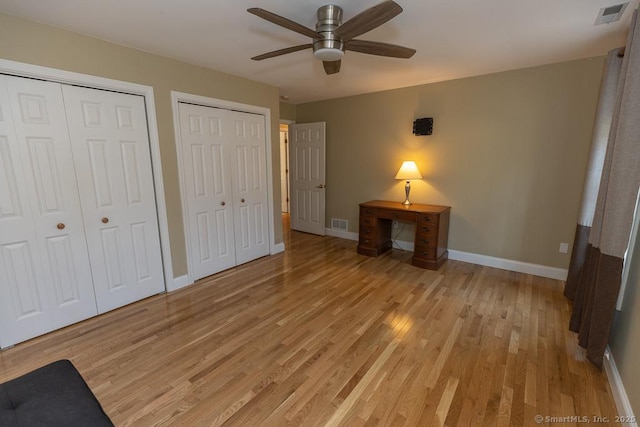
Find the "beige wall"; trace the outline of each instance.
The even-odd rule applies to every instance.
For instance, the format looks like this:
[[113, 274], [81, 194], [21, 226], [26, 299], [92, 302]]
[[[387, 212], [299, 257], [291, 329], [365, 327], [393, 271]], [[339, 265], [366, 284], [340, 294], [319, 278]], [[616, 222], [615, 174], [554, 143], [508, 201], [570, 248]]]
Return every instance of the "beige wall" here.
[[293, 104], [288, 103], [284, 102], [280, 102], [280, 119], [283, 120], [295, 121], [296, 119], [296, 106]]
[[187, 273], [186, 254], [178, 177], [170, 94], [171, 90], [265, 107], [271, 109], [271, 129], [274, 193], [274, 223], [276, 243], [282, 242], [282, 226], [280, 218], [279, 171], [279, 96], [277, 88], [264, 84], [180, 62], [111, 43], [0, 13], [0, 58], [135, 83], [153, 86], [155, 99], [170, 237], [172, 262], [175, 278]]
[[638, 238], [633, 249], [629, 277], [621, 311], [617, 313], [612, 332], [610, 343], [611, 352], [623, 383], [630, 403], [636, 415], [640, 414], [640, 365], [637, 360], [640, 349], [640, 238]]
[[[327, 226], [332, 217], [348, 219], [350, 232], [358, 232], [358, 203], [373, 199], [404, 200], [404, 183], [393, 179], [403, 160], [415, 159], [425, 179], [412, 183], [411, 201], [452, 206], [449, 245], [451, 249], [561, 268], [568, 267], [569, 255], [558, 252], [560, 242], [572, 243], [577, 217], [604, 58], [600, 57], [375, 93], [296, 105], [296, 119], [298, 123], [325, 121], [327, 126]], [[434, 117], [434, 133], [430, 136], [412, 136], [412, 121], [420, 117]], [[410, 232], [400, 236], [400, 240], [413, 240]]]

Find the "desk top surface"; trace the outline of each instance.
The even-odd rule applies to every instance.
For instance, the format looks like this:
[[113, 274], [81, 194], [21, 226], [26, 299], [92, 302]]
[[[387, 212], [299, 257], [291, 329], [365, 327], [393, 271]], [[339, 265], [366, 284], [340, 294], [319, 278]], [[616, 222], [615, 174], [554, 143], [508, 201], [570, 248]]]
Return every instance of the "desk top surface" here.
[[419, 204], [404, 205], [400, 202], [377, 200], [367, 201], [369, 202], [360, 203], [361, 208], [362, 207], [381, 208], [412, 212], [421, 213], [425, 213], [444, 212], [451, 209], [450, 207], [446, 206]]

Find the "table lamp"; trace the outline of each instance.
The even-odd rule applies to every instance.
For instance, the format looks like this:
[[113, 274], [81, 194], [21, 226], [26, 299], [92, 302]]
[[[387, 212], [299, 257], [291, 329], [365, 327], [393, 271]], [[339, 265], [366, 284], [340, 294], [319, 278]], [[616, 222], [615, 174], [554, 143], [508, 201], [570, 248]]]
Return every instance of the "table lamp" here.
[[406, 195], [405, 200], [402, 204], [407, 206], [412, 204], [409, 200], [410, 186], [410, 180], [415, 179], [422, 179], [422, 175], [418, 169], [416, 163], [413, 161], [404, 161], [394, 179], [402, 180], [406, 180], [405, 191]]

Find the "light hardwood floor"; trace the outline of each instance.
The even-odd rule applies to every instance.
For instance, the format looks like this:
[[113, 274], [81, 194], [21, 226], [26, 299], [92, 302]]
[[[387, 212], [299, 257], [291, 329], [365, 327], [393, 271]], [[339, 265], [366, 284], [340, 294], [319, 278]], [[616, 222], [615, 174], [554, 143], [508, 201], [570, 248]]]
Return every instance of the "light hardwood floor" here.
[[605, 375], [586, 362], [573, 334], [567, 328], [570, 308], [559, 281], [448, 260], [437, 273], [411, 266], [409, 253], [396, 250], [374, 259], [356, 254], [356, 242], [285, 231], [286, 251], [227, 271], [170, 294], [159, 295], [0, 352], [0, 383], [62, 357], [72, 360], [117, 426], [178, 425], [272, 425], [425, 426], [448, 425], [535, 425], [534, 416], [614, 416], [615, 408]]

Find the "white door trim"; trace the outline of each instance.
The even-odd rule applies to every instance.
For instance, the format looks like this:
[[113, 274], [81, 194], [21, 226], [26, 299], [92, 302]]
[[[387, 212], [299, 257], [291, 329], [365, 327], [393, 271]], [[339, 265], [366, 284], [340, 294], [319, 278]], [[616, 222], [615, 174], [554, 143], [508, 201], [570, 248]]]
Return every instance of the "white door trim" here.
[[96, 89], [100, 89], [127, 93], [136, 95], [140, 95], [144, 97], [147, 116], [154, 186], [160, 236], [165, 283], [165, 290], [175, 290], [170, 246], [166, 205], [161, 162], [159, 137], [158, 132], [153, 87], [78, 73], [12, 61], [0, 59], [0, 73], [5, 73], [23, 77], [29, 77], [67, 84], [78, 85]]
[[171, 100], [176, 147], [181, 195], [181, 204], [183, 215], [183, 227], [185, 233], [188, 273], [188, 285], [194, 282], [192, 275], [192, 255], [190, 251], [190, 246], [187, 222], [188, 219], [184, 213], [187, 212], [186, 189], [182, 152], [182, 141], [180, 133], [178, 102], [184, 102], [211, 107], [257, 114], [264, 116], [265, 122], [265, 145], [266, 159], [268, 210], [269, 252], [272, 255], [283, 251], [275, 242], [273, 206], [272, 148], [271, 141], [271, 112], [269, 108], [240, 103], [181, 92], [171, 91]]

